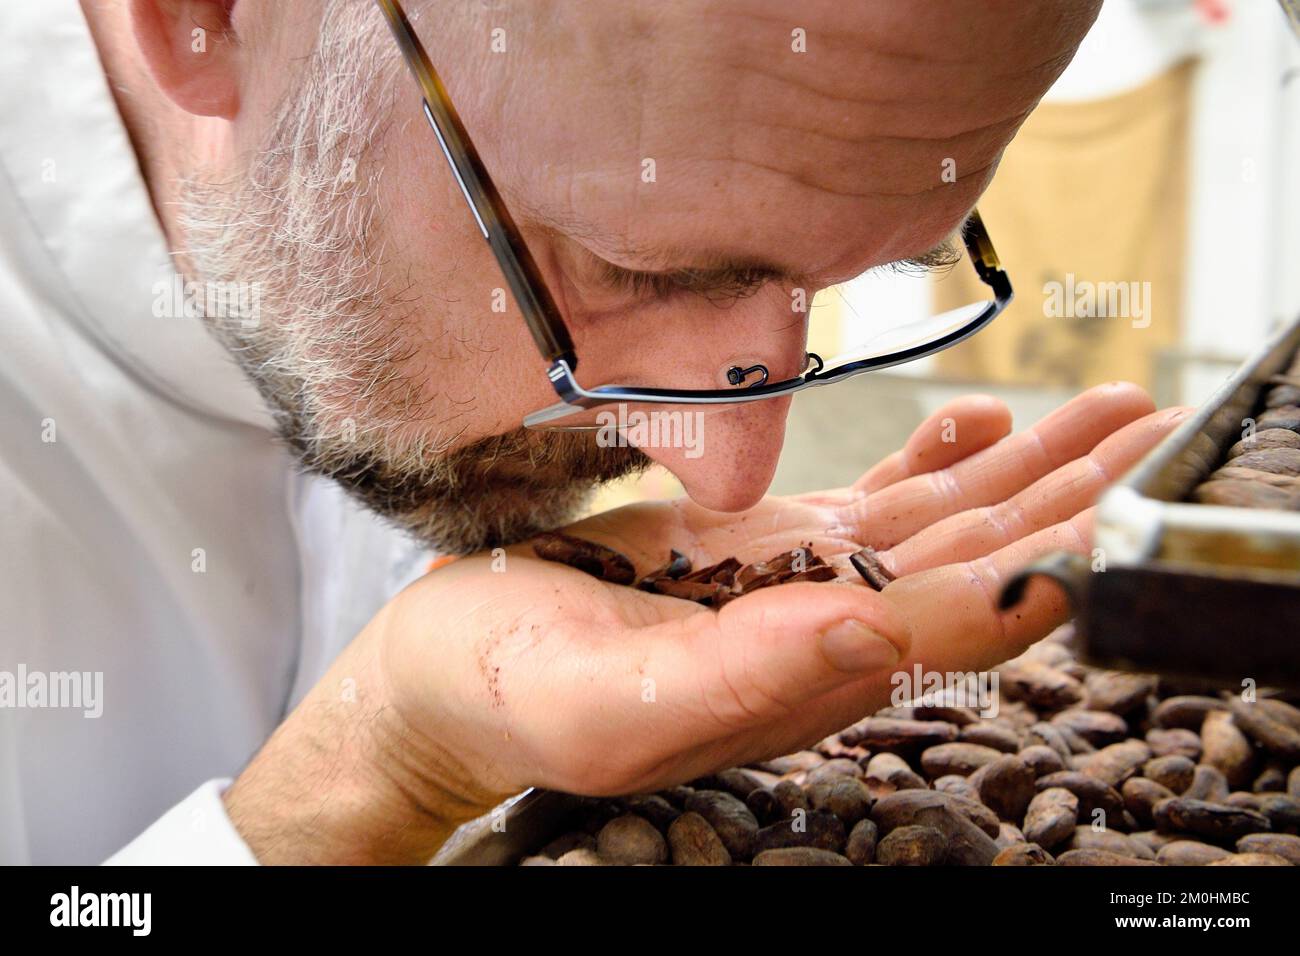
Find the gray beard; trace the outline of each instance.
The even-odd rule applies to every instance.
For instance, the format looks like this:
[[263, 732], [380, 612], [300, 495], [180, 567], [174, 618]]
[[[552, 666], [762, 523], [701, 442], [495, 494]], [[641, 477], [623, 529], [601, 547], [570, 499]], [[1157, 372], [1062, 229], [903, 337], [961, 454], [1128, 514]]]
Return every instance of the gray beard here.
[[576, 518], [597, 484], [642, 471], [651, 463], [637, 448], [597, 447], [594, 433], [512, 431], [456, 447], [427, 416], [426, 376], [402, 332], [413, 309], [412, 289], [389, 290], [382, 275], [383, 241], [375, 235], [374, 217], [381, 165], [372, 161], [373, 146], [391, 115], [400, 64], [370, 4], [331, 0], [324, 13], [317, 51], [303, 66], [299, 94], [281, 106], [266, 147], [242, 170], [220, 182], [200, 171], [182, 181], [179, 220], [185, 246], [177, 255], [189, 277], [201, 283], [242, 283], [258, 289], [259, 319], [248, 327], [241, 317], [207, 316], [207, 323], [272, 409], [280, 435], [307, 471], [331, 478], [370, 509], [440, 552], [460, 554], [513, 543]]

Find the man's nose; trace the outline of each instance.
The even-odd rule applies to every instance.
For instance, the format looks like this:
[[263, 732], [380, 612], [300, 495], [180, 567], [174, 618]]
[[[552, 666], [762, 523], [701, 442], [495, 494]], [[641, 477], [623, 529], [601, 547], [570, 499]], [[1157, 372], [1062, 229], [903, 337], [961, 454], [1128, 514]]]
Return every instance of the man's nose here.
[[706, 412], [687, 411], [679, 413], [688, 416], [674, 432], [683, 438], [669, 446], [642, 448], [648, 456], [671, 471], [682, 483], [689, 496], [698, 504], [711, 510], [730, 512], [742, 511], [756, 504], [766, 492], [771, 482], [781, 451], [790, 399], [786, 397], [727, 407], [722, 411]]

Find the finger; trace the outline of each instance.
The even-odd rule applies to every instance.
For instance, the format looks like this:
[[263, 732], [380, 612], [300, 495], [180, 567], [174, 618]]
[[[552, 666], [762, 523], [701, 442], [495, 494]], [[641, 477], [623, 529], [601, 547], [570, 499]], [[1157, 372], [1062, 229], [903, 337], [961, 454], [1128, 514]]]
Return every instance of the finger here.
[[891, 547], [950, 514], [1003, 501], [1071, 460], [1085, 455], [1114, 431], [1154, 410], [1150, 397], [1138, 386], [1115, 382], [1088, 390], [1045, 417], [1036, 425], [941, 470], [908, 478], [839, 510], [846, 534], [881, 551]]
[[962, 512], [929, 526], [878, 557], [896, 578], [939, 565], [976, 559], [1059, 522], [1093, 505], [1107, 485], [1123, 474], [1191, 414], [1191, 409], [1175, 408], [1154, 413], [1129, 424], [1104, 439], [1090, 453], [1063, 466], [1007, 500], [994, 505]]
[[915, 429], [903, 448], [891, 454], [866, 472], [851, 488], [858, 494], [871, 494], [906, 478], [948, 467], [960, 460], [992, 445], [1010, 433], [1012, 421], [1010, 410], [1001, 400], [985, 395], [970, 395], [951, 400], [931, 415]]
[[[1069, 617], [1068, 602], [1060, 588], [1036, 578], [1019, 604], [1003, 612], [997, 604], [1005, 582], [1030, 562], [1055, 550], [1089, 552], [1095, 510], [1089, 509], [1067, 520], [1013, 542], [989, 555], [972, 561], [943, 565], [898, 579], [881, 592], [907, 624], [912, 659], [935, 671], [959, 667], [966, 670], [991, 667], [1020, 653], [1031, 642], [1040, 638]], [[936, 613], [934, 595], [942, 595], [942, 613]]]

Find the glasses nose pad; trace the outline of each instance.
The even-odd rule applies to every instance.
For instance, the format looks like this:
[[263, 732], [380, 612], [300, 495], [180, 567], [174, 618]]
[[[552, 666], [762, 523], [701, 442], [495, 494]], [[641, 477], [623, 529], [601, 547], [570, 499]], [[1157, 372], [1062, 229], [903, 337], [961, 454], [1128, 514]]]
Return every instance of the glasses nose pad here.
[[750, 376], [756, 374], [760, 376], [759, 380], [751, 385], [760, 386], [766, 384], [769, 374], [766, 366], [759, 364], [743, 369], [735, 365], [727, 370], [727, 380], [732, 385], [740, 385]]

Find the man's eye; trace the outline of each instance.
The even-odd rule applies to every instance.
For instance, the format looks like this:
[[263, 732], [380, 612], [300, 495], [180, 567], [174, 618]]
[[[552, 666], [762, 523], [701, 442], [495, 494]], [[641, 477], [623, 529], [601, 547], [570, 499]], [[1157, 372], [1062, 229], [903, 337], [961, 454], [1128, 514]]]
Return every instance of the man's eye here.
[[655, 300], [666, 299], [682, 291], [682, 285], [676, 276], [670, 273], [635, 272], [609, 266], [604, 269], [602, 278], [605, 285], [635, 298]]

